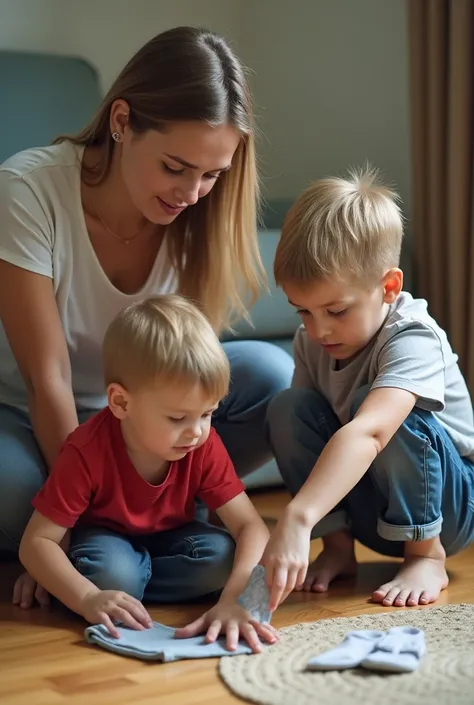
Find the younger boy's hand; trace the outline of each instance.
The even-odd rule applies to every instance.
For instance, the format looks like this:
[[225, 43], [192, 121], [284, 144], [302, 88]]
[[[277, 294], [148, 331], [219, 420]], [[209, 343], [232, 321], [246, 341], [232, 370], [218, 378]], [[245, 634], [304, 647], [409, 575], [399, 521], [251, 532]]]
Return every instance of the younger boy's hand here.
[[235, 602], [221, 601], [199, 618], [185, 627], [176, 630], [175, 638], [190, 638], [206, 631], [206, 643], [214, 643], [222, 632], [226, 634], [226, 648], [231, 651], [236, 650], [240, 635], [244, 637], [254, 652], [259, 653], [262, 649], [261, 639], [271, 644], [275, 643], [278, 639], [278, 631], [269, 624], [261, 623], [253, 619], [249, 612]]
[[295, 523], [282, 519], [278, 523], [268, 542], [261, 561], [266, 570], [267, 585], [270, 591], [270, 599], [269, 608], [273, 612], [286, 598], [294, 588], [303, 585], [307, 573], [309, 558], [310, 540], [311, 534], [310, 530]]
[[81, 613], [86, 620], [93, 624], [102, 624], [106, 626], [112, 636], [118, 638], [120, 634], [112, 621], [122, 622], [127, 626], [137, 630], [141, 630], [152, 627], [152, 620], [146, 609], [138, 600], [124, 592], [112, 590], [101, 590], [103, 591], [93, 592], [87, 595], [82, 604]]
[[46, 608], [50, 606], [50, 597], [47, 591], [40, 585], [26, 572], [23, 572], [15, 582], [12, 603], [24, 609], [28, 609], [32, 607], [36, 601], [42, 607]]

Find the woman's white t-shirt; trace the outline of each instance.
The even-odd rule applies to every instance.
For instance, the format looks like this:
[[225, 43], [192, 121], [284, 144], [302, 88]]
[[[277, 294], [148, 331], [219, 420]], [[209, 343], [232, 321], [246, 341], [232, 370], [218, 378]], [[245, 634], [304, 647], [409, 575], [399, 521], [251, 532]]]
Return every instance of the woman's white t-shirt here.
[[[90, 241], [85, 222], [81, 200], [80, 177], [83, 148], [66, 141], [58, 145], [37, 149], [30, 149], [16, 154], [0, 166], [0, 258], [27, 270], [52, 278], [56, 300], [69, 352], [72, 372], [72, 387], [78, 409], [99, 409], [105, 405], [105, 393], [101, 365], [101, 345], [106, 328], [118, 311], [129, 303], [150, 295], [174, 291], [176, 286], [175, 272], [170, 265], [165, 241], [161, 247], [149, 276], [141, 290], [132, 295], [127, 295], [116, 289], [103, 271]], [[0, 402], [27, 410], [26, 389], [2, 326], [0, 323]]]

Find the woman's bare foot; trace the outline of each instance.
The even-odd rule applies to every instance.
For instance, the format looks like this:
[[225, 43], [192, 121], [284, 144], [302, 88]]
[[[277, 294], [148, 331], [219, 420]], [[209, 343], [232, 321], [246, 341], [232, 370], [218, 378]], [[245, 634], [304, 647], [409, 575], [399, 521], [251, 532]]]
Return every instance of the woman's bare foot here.
[[395, 578], [391, 581], [383, 585], [373, 593], [372, 600], [386, 606], [397, 606], [395, 607], [422, 605], [428, 604], [437, 600], [441, 591], [447, 587], [449, 580], [445, 568], [446, 555], [439, 538], [440, 537], [421, 542], [405, 542], [405, 560]]
[[324, 547], [322, 552], [313, 563], [309, 566], [306, 579], [304, 585], [298, 589], [310, 592], [326, 592], [331, 582], [337, 577], [351, 577], [355, 575], [357, 565], [354, 552], [354, 541], [351, 535], [348, 531], [340, 531], [324, 537], [323, 541]]

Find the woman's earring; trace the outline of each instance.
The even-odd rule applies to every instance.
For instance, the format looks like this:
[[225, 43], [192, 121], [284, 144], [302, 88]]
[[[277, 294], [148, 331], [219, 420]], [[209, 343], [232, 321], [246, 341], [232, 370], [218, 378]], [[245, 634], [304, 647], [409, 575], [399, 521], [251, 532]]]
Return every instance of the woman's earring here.
[[115, 142], [119, 142], [120, 140], [120, 134], [117, 132], [113, 132], [111, 136]]

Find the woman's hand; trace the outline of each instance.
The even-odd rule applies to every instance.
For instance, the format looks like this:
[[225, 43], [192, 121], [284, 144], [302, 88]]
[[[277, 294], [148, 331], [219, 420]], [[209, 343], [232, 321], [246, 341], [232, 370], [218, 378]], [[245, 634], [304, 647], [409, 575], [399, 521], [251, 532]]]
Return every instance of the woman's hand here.
[[48, 592], [40, 585], [26, 572], [23, 572], [15, 582], [13, 593], [13, 604], [18, 605], [24, 609], [29, 609], [34, 605], [35, 599], [41, 607], [46, 608], [50, 607], [50, 597]]
[[243, 637], [255, 653], [259, 653], [262, 649], [261, 639], [273, 645], [279, 638], [277, 630], [269, 624], [261, 623], [251, 617], [249, 612], [235, 602], [220, 601], [215, 606], [193, 622], [182, 628], [176, 630], [175, 638], [189, 638], [197, 635], [206, 632], [206, 643], [214, 643], [221, 633], [226, 635], [226, 647], [229, 651], [233, 651], [237, 648], [239, 637]]

